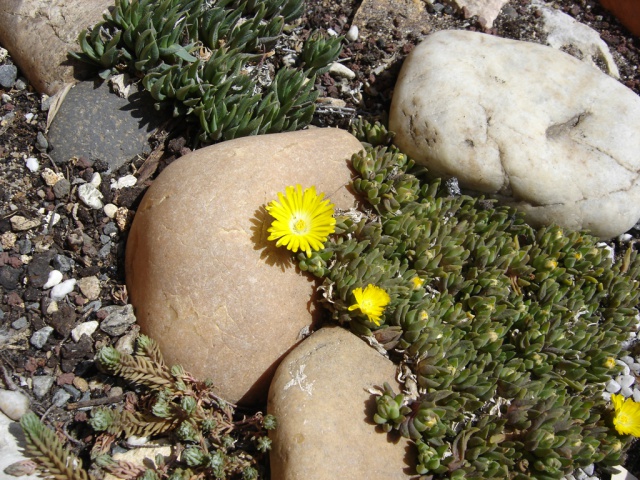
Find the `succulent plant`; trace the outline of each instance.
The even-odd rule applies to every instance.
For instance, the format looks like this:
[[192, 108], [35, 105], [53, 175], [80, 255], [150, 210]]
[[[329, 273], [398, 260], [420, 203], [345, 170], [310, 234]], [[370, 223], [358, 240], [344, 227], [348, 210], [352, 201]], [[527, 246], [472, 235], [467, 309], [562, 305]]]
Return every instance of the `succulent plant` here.
[[202, 142], [207, 143], [250, 135], [297, 130], [309, 124], [314, 112], [317, 93], [313, 88], [316, 74], [325, 72], [341, 51], [341, 38], [324, 38], [316, 32], [304, 43], [301, 53], [301, 69], [282, 67], [265, 83], [256, 81], [266, 57], [270, 55], [287, 22], [293, 21], [303, 13], [303, 0], [238, 1], [226, 0], [116, 0], [114, 9], [89, 31], [82, 31], [79, 36], [80, 52], [70, 52], [74, 58], [96, 65], [103, 79], [117, 72], [129, 70], [142, 79], [141, 83], [155, 101], [155, 107], [169, 109], [174, 116], [186, 116], [199, 124]]
[[[467, 478], [559, 479], [579, 468], [597, 461], [603, 468], [620, 464], [631, 439], [613, 429], [611, 407], [603, 397], [604, 384], [621, 369], [612, 360], [625, 354], [621, 347], [638, 325], [640, 259], [631, 245], [614, 261], [596, 238], [585, 232], [567, 231], [555, 225], [534, 229], [525, 223], [520, 213], [486, 198], [451, 194], [440, 179], [436, 179], [389, 143], [394, 136], [381, 125], [361, 123], [352, 128], [367, 147], [350, 160], [356, 173], [352, 186], [362, 203], [359, 216], [350, 212], [337, 218], [335, 235], [312, 256], [298, 255], [300, 268], [322, 278], [323, 299], [333, 318], [357, 334], [371, 337], [409, 374], [405, 393], [396, 393], [386, 384], [373, 420], [385, 431], [396, 430], [416, 443], [418, 457], [417, 473], [440, 478]], [[379, 327], [350, 310], [355, 289], [370, 284], [383, 288], [391, 297]]]
[[[96, 431], [105, 433], [95, 442], [93, 455], [94, 465], [123, 478], [158, 479], [162, 478], [189, 479], [196, 477], [253, 479], [264, 473], [264, 457], [272, 446], [266, 431], [276, 429], [276, 419], [271, 415], [264, 416], [259, 412], [251, 416], [236, 415], [234, 406], [215, 395], [209, 382], [199, 382], [179, 366], [167, 367], [156, 342], [145, 336], [140, 336], [137, 341], [137, 352], [134, 356], [118, 352], [114, 347], [105, 347], [98, 353], [98, 363], [109, 372], [148, 390], [140, 403], [124, 409], [94, 408], [89, 424]], [[79, 462], [70, 450], [63, 446], [54, 432], [46, 427], [33, 413], [22, 417], [21, 423], [29, 442], [28, 453], [36, 459], [43, 473], [71, 480], [86, 480], [94, 477], [81, 468]], [[174, 451], [179, 455], [166, 466], [161, 454], [156, 460], [155, 468], [139, 467], [123, 461], [118, 461], [102, 451], [100, 446], [120, 436], [152, 437], [160, 435], [172, 435]]]

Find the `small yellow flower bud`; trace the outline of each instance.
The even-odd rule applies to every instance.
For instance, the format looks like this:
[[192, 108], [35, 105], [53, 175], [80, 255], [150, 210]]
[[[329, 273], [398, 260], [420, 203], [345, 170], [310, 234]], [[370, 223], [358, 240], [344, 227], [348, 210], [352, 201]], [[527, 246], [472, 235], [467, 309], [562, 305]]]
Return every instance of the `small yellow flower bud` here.
[[416, 289], [420, 288], [423, 284], [424, 284], [425, 280], [420, 278], [420, 277], [417, 276], [412, 278], [413, 288]]
[[613, 357], [609, 357], [605, 360], [604, 365], [605, 367], [610, 369], [615, 367], [616, 363], [614, 358]]

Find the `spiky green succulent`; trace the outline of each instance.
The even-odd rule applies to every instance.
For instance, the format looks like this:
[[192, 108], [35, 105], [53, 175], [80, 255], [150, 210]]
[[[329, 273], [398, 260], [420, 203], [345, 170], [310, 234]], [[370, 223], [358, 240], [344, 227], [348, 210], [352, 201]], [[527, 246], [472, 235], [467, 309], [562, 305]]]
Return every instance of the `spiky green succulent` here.
[[[264, 416], [259, 412], [252, 416], [235, 415], [235, 407], [214, 394], [211, 383], [197, 381], [180, 366], [167, 367], [156, 342], [143, 335], [138, 338], [136, 355], [123, 354], [112, 347], [105, 347], [98, 353], [98, 363], [104, 370], [149, 390], [136, 410], [101, 407], [93, 409], [89, 424], [96, 432], [105, 432], [107, 439], [122, 436], [151, 437], [160, 435], [171, 436], [175, 450], [184, 452], [167, 465], [161, 454], [157, 456], [154, 469], [117, 460], [101, 451], [93, 456], [94, 465], [121, 478], [141, 478], [149, 480], [163, 478], [186, 479], [195, 478], [258, 478], [258, 474], [264, 474], [265, 456], [272, 446], [266, 431], [276, 429], [276, 419], [271, 415]], [[27, 414], [20, 420], [28, 439], [27, 453], [34, 457], [45, 474], [71, 480], [85, 480], [94, 478], [81, 468], [78, 460], [60, 441], [54, 432], [43, 425], [35, 415]]]
[[293, 21], [303, 13], [303, 0], [240, 1], [236, 0], [116, 0], [114, 9], [89, 31], [82, 31], [79, 37], [81, 52], [70, 52], [73, 57], [98, 66], [102, 79], [120, 71], [130, 71], [142, 79], [142, 85], [153, 97], [157, 109], [165, 108], [171, 110], [174, 116], [186, 116], [199, 123], [202, 141], [206, 143], [251, 135], [296, 130], [308, 125], [313, 115], [318, 91], [313, 90], [316, 74], [324, 72], [340, 53], [341, 43], [339, 38], [326, 39], [315, 32], [302, 47], [300, 68], [283, 67], [265, 81], [258, 81], [265, 58], [270, 55], [287, 22]]
[[[318, 253], [297, 256], [301, 268], [324, 279], [320, 288], [332, 317], [358, 334], [373, 337], [411, 372], [406, 382], [414, 384], [413, 395], [396, 394], [386, 385], [373, 420], [386, 431], [394, 429], [417, 442], [419, 464], [416, 472], [440, 478], [467, 478], [558, 479], [580, 467], [596, 462], [606, 467], [619, 464], [630, 439], [617, 433], [612, 426], [610, 405], [602, 396], [605, 383], [620, 370], [609, 361], [624, 355], [622, 347], [638, 324], [640, 260], [632, 245], [614, 261], [607, 247], [585, 232], [566, 231], [555, 225], [534, 230], [517, 211], [484, 198], [452, 194], [388, 142], [393, 136], [380, 124], [355, 126], [362, 140], [372, 145], [351, 159], [357, 175], [351, 185], [362, 201], [362, 212], [338, 217], [335, 234]], [[355, 289], [370, 284], [383, 288], [392, 297], [379, 327], [349, 310]]]

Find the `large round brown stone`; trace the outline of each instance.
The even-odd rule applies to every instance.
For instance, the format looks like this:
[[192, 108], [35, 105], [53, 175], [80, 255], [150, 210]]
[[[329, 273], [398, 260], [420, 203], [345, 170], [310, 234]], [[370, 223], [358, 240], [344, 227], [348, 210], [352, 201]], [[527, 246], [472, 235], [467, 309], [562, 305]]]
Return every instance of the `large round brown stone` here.
[[77, 40], [78, 36], [81, 31], [102, 20], [102, 16], [113, 4], [113, 0], [1, 0], [0, 5], [0, 42], [10, 53], [13, 59], [37, 91], [52, 95], [67, 83], [74, 83], [77, 78], [85, 78], [94, 72], [96, 68], [67, 56], [69, 51], [81, 52]]
[[137, 212], [129, 235], [126, 254], [127, 288], [142, 331], [157, 340], [169, 364], [180, 364], [198, 378], [211, 378], [221, 396], [234, 403], [252, 404], [265, 403], [270, 380], [280, 360], [298, 342], [301, 329], [314, 325], [318, 312], [314, 304], [315, 280], [297, 269], [289, 251], [267, 240], [271, 218], [263, 208], [289, 185], [301, 184], [303, 188], [314, 185], [339, 208], [348, 209], [354, 205], [354, 198], [346, 187], [350, 179], [349, 158], [362, 147], [355, 137], [338, 129], [312, 129], [305, 131], [241, 138], [198, 150], [179, 159], [166, 168], [148, 190]]
[[375, 396], [370, 392], [382, 389], [384, 382], [388, 382], [396, 392], [401, 392], [396, 377], [396, 365], [346, 329], [333, 326], [320, 329], [295, 348], [283, 361], [276, 372], [269, 391], [268, 412], [276, 416], [277, 428], [269, 433], [272, 440], [271, 459], [271, 478], [275, 480], [297, 480], [370, 479], [404, 480], [415, 478], [416, 453], [411, 441], [394, 432], [387, 434], [376, 428], [373, 419], [376, 408]]

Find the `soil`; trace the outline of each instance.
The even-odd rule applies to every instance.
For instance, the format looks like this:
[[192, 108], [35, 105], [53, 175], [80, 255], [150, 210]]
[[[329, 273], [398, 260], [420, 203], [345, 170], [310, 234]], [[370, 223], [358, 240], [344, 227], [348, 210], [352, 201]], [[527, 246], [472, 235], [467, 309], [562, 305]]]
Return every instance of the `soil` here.
[[[133, 213], [146, 187], [166, 164], [190, 150], [184, 145], [194, 145], [189, 133], [170, 126], [158, 132], [152, 142], [150, 155], [157, 167], [142, 186], [118, 195], [109, 190], [110, 181], [130, 173], [136, 174], [148, 157], [136, 158], [116, 172], [108, 172], [105, 162], [90, 162], [80, 157], [61, 167], [55, 165], [44, 150], [38, 148], [38, 132], [45, 133], [47, 112], [43, 110], [42, 97], [27, 84], [25, 89], [0, 89], [0, 233], [3, 239], [0, 254], [0, 359], [2, 388], [19, 389], [31, 398], [33, 410], [70, 440], [70, 446], [85, 459], [96, 437], [86, 422], [88, 414], [80, 408], [97, 403], [119, 403], [131, 392], [129, 386], [99, 371], [94, 362], [95, 352], [105, 345], [129, 346], [139, 329], [134, 325], [123, 335], [97, 330], [79, 342], [71, 340], [71, 330], [80, 323], [105, 318], [107, 306], [124, 306], [127, 302], [123, 263], [128, 223], [100, 215], [78, 202], [76, 178], [90, 181], [95, 171], [102, 174], [102, 191], [108, 201]], [[317, 86], [325, 100], [319, 105], [313, 124], [347, 128], [353, 117], [360, 115], [372, 120], [383, 119], [388, 111], [396, 77], [406, 55], [429, 33], [450, 28], [481, 31], [513, 39], [541, 42], [545, 35], [537, 28], [539, 16], [527, 0], [511, 0], [488, 32], [475, 17], [468, 18], [447, 5], [425, 3], [430, 15], [419, 31], [407, 33], [393, 21], [368, 26], [371, 35], [345, 44], [340, 61], [357, 74], [353, 80], [340, 80], [328, 73], [319, 77]], [[560, 0], [549, 4], [596, 30], [609, 47], [620, 70], [621, 82], [640, 95], [640, 39], [632, 35], [596, 2]], [[345, 36], [363, 2], [344, 0], [307, 0], [306, 14], [300, 19], [297, 31], [303, 37], [316, 28]], [[42, 289], [51, 265], [67, 266], [66, 278], [97, 277], [102, 287], [97, 295], [76, 288], [59, 307], [57, 312], [51, 310], [48, 290]], [[44, 230], [17, 230], [10, 220], [15, 217], [36, 218], [39, 210], [60, 215], [60, 221]], [[60, 173], [70, 182], [70, 193], [56, 191], [45, 182], [40, 174], [45, 167]], [[41, 398], [34, 396], [32, 388], [33, 377], [53, 375], [56, 384]], [[32, 333], [50, 325], [54, 330], [42, 348], [36, 348], [30, 341]], [[634, 444], [625, 467], [640, 477], [639, 447]], [[53, 404], [54, 393], [61, 388], [72, 396], [63, 408]], [[24, 166], [27, 157], [38, 158], [41, 172], [33, 173]], [[0, 64], [12, 64], [10, 55]]]

